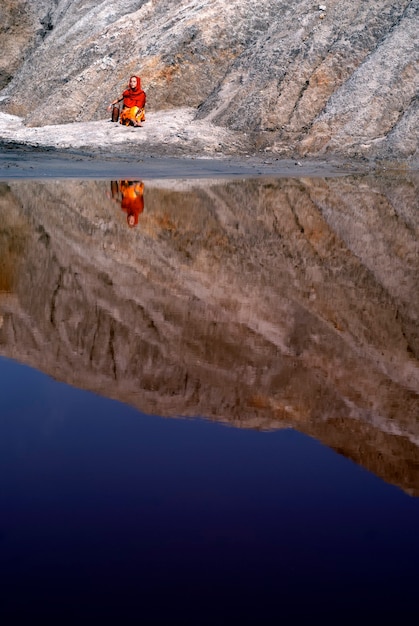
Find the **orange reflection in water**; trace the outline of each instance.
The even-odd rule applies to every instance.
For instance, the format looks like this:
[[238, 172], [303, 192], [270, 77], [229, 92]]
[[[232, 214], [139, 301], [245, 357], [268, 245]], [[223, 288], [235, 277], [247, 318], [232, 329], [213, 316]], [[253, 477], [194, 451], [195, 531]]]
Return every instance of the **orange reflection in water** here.
[[111, 181], [111, 195], [112, 199], [119, 203], [122, 209], [127, 215], [127, 223], [130, 228], [135, 227], [138, 223], [139, 216], [144, 210], [144, 183], [141, 181], [135, 181], [122, 180], [118, 181]]

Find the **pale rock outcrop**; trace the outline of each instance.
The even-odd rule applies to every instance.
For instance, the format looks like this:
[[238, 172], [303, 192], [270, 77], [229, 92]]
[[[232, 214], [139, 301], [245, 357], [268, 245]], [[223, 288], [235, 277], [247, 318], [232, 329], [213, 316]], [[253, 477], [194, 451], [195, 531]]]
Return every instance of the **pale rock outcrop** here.
[[36, 125], [105, 119], [107, 103], [122, 90], [130, 73], [139, 73], [148, 95], [148, 108], [153, 111], [190, 107], [195, 109], [197, 118], [243, 134], [243, 141], [236, 144], [233, 150], [269, 150], [280, 155], [313, 155], [335, 154], [347, 157], [376, 158], [417, 163], [419, 63], [419, 0], [354, 0], [349, 3], [330, 0], [323, 6], [309, 0], [232, 0], [227, 3], [222, 0], [105, 0], [99, 3], [88, 0], [35, 0], [31, 3], [8, 0], [1, 6], [0, 40], [5, 51], [0, 70], [4, 88], [0, 95], [1, 111], [25, 117], [27, 125]]

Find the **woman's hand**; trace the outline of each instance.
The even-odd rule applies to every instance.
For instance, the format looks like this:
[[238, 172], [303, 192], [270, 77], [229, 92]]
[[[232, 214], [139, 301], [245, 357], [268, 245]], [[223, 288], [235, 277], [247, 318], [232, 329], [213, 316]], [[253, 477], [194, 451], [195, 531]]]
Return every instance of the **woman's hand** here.
[[120, 102], [122, 98], [121, 98], [119, 99], [118, 99], [109, 104], [109, 107], [108, 105], [107, 110], [109, 110], [114, 106], [118, 104], [120, 103], [118, 102]]

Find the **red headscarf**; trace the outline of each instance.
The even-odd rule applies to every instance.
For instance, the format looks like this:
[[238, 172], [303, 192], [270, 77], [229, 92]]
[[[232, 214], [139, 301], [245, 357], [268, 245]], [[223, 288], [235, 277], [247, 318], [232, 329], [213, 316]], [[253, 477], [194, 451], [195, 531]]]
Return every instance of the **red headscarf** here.
[[130, 87], [123, 92], [123, 102], [124, 106], [129, 107], [137, 106], [137, 107], [141, 108], [145, 106], [146, 96], [145, 92], [141, 88], [141, 80], [139, 76], [131, 76], [130, 80], [135, 77], [137, 80], [137, 84], [134, 90]]

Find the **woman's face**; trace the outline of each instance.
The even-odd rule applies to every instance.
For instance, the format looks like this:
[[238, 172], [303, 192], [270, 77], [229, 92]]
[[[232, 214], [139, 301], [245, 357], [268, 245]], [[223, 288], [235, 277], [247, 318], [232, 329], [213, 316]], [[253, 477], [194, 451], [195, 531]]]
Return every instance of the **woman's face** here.
[[137, 78], [133, 76], [133, 77], [130, 78], [130, 83], [129, 83], [131, 88], [134, 89], [136, 88], [137, 84]]

